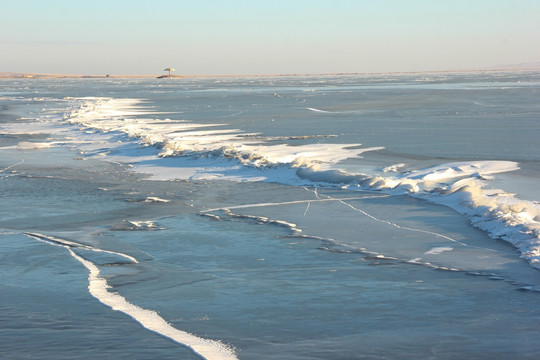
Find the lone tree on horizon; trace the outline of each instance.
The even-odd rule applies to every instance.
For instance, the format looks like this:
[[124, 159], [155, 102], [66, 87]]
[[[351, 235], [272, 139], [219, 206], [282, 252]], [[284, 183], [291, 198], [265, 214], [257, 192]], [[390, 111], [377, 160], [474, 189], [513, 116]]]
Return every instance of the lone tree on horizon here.
[[174, 71], [175, 71], [175, 69], [170, 67], [165, 69], [164, 70], [164, 71], [168, 71], [168, 76], [171, 76], [171, 72]]

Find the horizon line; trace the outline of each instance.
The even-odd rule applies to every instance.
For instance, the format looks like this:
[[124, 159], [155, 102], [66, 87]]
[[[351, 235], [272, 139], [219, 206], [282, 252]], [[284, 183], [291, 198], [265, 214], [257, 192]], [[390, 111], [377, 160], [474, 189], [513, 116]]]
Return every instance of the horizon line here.
[[332, 72], [310, 73], [281, 73], [259, 74], [176, 74], [172, 75], [154, 74], [103, 74], [99, 75], [91, 74], [73, 74], [51, 73], [19, 72], [0, 72], [0, 78], [8, 79], [9, 78], [102, 78], [199, 78], [210, 78], [215, 77], [219, 78], [228, 77], [298, 77], [321, 76], [344, 76], [367, 75], [402, 74], [446, 73], [456, 73], [502, 71], [523, 71], [540, 70], [540, 66], [527, 68], [513, 67], [506, 68], [504, 67], [499, 67], [480, 69], [429, 70], [421, 71], [389, 71], [367, 72]]

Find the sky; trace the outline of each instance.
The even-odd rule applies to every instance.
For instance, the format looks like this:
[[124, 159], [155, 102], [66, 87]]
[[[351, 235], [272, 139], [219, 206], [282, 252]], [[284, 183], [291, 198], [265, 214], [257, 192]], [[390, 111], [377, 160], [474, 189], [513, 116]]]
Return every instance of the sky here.
[[161, 74], [166, 67], [174, 67], [178, 75], [312, 73], [359, 73], [482, 69], [514, 64], [540, 62], [540, 0], [205, 0], [0, 0], [0, 72], [64, 73], [69, 74]]

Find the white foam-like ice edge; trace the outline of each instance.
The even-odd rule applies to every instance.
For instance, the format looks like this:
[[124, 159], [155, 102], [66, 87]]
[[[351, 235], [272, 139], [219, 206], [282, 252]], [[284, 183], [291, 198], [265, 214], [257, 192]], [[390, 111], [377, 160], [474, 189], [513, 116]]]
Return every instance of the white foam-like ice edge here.
[[[84, 98], [71, 99], [71, 108], [64, 114], [64, 119], [70, 123], [102, 131], [123, 133], [160, 149], [162, 158], [154, 157], [143, 166], [138, 166], [136, 157], [116, 157], [117, 160], [134, 163], [136, 170], [153, 173], [156, 179], [166, 180], [175, 178], [194, 179], [224, 179], [236, 181], [257, 181], [274, 182], [292, 185], [313, 186], [377, 191], [389, 194], [407, 194], [449, 207], [467, 216], [475, 227], [485, 231], [494, 238], [500, 238], [514, 245], [532, 266], [540, 269], [540, 207], [533, 202], [519, 199], [503, 190], [487, 190], [486, 183], [493, 174], [518, 170], [520, 165], [511, 161], [482, 161], [449, 163], [394, 176], [378, 176], [362, 174], [353, 174], [331, 167], [345, 159], [360, 156], [363, 152], [377, 150], [381, 147], [359, 148], [359, 144], [314, 144], [295, 146], [283, 144], [269, 144], [259, 141], [253, 142], [240, 130], [201, 130], [210, 126], [219, 128], [220, 124], [197, 124], [183, 121], [164, 119], [142, 119], [141, 115], [152, 115], [141, 106], [141, 99]], [[171, 171], [172, 166], [163, 167], [164, 157], [169, 157], [175, 164], [176, 171]], [[137, 119], [128, 117], [137, 114]]]
[[472, 225], [486, 232], [493, 238], [505, 240], [517, 248], [520, 252], [522, 258], [526, 260], [534, 267], [540, 269], [540, 206], [535, 202], [519, 199], [514, 195], [499, 189], [487, 189], [488, 179], [494, 174], [518, 170], [519, 164], [509, 161], [477, 161], [443, 164], [407, 174], [393, 177], [373, 176], [358, 174], [351, 174], [337, 170], [331, 170], [319, 172], [308, 169], [298, 169], [297, 174], [302, 178], [311, 180], [319, 186], [333, 186], [382, 192], [389, 194], [405, 194], [449, 207], [468, 217]]
[[100, 301], [100, 302], [114, 310], [122, 312], [128, 315], [138, 322], [144, 327], [148, 329], [172, 340], [188, 348], [196, 354], [205, 359], [212, 360], [219, 360], [238, 359], [232, 349], [219, 341], [205, 339], [175, 328], [164, 319], [155, 311], [142, 308], [129, 302], [122, 296], [108, 290], [111, 288], [106, 279], [100, 276], [100, 271], [98, 266], [94, 263], [76, 254], [72, 249], [79, 247], [88, 250], [99, 252], [104, 252], [117, 255], [132, 261], [134, 263], [139, 263], [136, 259], [126, 254], [100, 249], [51, 236], [35, 233], [24, 233], [29, 237], [48, 244], [65, 248], [73, 258], [80, 262], [89, 272], [88, 279], [89, 283], [88, 287], [90, 294]]
[[481, 180], [475, 179], [462, 179], [439, 192], [417, 194], [423, 199], [449, 207], [468, 217], [473, 226], [486, 232], [493, 238], [503, 240], [511, 244], [518, 249], [522, 258], [526, 260], [534, 267], [540, 269], [540, 207], [536, 203], [520, 199], [511, 194], [498, 189], [487, 190]]
[[[265, 167], [286, 164], [292, 164], [297, 167], [303, 166], [318, 167], [339, 162], [347, 158], [356, 157], [365, 152], [381, 149], [383, 147], [360, 148], [360, 144], [309, 144], [294, 146], [286, 144], [270, 144], [258, 138], [254, 139], [249, 137], [257, 134], [249, 134], [237, 129], [218, 129], [225, 124], [200, 124], [184, 121], [165, 119], [141, 118], [130, 118], [130, 116], [153, 115], [140, 106], [141, 99], [81, 98], [74, 98], [69, 108], [64, 115], [64, 119], [73, 124], [99, 130], [105, 133], [114, 132], [121, 132], [131, 137], [139, 139], [147, 145], [152, 145], [158, 147], [162, 157], [185, 155], [212, 157], [219, 157], [238, 160], [242, 165], [256, 167]], [[217, 128], [210, 130], [203, 130], [208, 127]]]

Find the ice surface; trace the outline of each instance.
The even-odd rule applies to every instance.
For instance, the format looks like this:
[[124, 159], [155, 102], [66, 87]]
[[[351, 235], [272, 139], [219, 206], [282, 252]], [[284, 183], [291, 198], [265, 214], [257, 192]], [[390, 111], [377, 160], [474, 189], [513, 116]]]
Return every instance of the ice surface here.
[[[138, 329], [146, 341], [169, 342], [158, 336], [147, 336], [138, 324], [155, 319], [158, 331], [168, 332], [156, 313], [173, 328], [235, 346], [239, 358], [274, 359], [352, 358], [359, 355], [376, 358], [511, 358], [536, 358], [540, 350], [535, 340], [538, 310], [538, 203], [528, 190], [537, 186], [537, 84], [510, 81], [463, 84], [477, 75], [402, 75], [354, 78], [194, 80], [171, 83], [146, 80], [22, 81], [8, 84], [22, 89], [19, 97], [2, 98], [23, 115], [0, 119], [0, 181], [4, 210], [0, 215], [2, 247], [3, 324], [0, 355], [18, 354], [15, 339], [21, 330], [46, 347], [27, 343], [23, 350], [69, 357], [84, 348], [74, 336], [87, 344], [105, 329], [113, 329], [97, 346], [119, 357]], [[97, 295], [132, 314], [135, 321], [102, 305], [88, 294], [86, 272], [94, 265], [105, 283], [92, 279]], [[62, 314], [60, 323], [36, 318], [31, 301], [39, 293], [47, 319]], [[191, 358], [186, 348], [170, 346], [159, 358]], [[87, 330], [96, 313], [115, 320]], [[77, 287], [77, 300], [63, 293]], [[93, 310], [71, 310], [76, 302]]]

